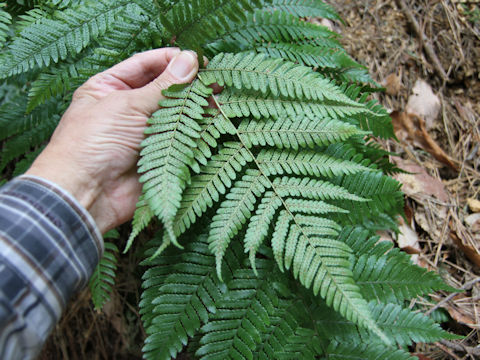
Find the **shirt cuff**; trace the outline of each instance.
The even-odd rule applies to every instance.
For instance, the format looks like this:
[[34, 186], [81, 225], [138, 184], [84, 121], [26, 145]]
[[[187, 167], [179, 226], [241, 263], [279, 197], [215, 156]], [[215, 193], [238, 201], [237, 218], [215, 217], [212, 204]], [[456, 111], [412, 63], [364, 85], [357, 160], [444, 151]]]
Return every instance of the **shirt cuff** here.
[[[12, 202], [17, 202], [23, 211], [29, 212], [26, 216], [36, 221], [32, 227], [38, 229], [34, 232], [29, 231], [29, 236], [22, 236], [22, 232], [27, 231], [20, 221], [11, 220], [14, 226], [8, 235], [14, 240], [15, 251], [24, 251], [23, 257], [28, 258], [28, 262], [33, 263], [51, 282], [48, 287], [60, 297], [63, 309], [71, 295], [85, 286], [102, 256], [104, 249], [103, 239], [99, 230], [90, 214], [78, 202], [71, 194], [57, 185], [45, 179], [29, 175], [23, 175], [7, 183], [2, 189], [2, 195], [16, 197]], [[11, 233], [14, 228], [18, 233]]]

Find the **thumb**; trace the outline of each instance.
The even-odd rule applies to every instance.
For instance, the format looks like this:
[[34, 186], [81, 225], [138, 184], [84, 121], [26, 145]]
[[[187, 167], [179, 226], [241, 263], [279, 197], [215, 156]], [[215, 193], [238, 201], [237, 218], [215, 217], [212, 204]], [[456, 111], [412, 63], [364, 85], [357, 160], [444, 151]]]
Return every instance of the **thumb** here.
[[192, 51], [182, 51], [173, 58], [163, 73], [150, 83], [141, 88], [134, 90], [137, 106], [143, 111], [149, 115], [158, 109], [158, 102], [164, 98], [162, 91], [174, 84], [183, 84], [191, 82], [195, 77], [198, 71], [199, 66], [196, 53]]

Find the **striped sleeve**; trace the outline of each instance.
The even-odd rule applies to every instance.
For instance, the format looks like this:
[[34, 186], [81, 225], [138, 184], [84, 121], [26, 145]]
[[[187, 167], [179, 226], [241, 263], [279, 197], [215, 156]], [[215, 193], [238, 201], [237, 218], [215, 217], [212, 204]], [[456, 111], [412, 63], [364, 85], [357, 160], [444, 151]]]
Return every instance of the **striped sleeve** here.
[[103, 241], [99, 231], [90, 215], [72, 196], [54, 184], [37, 177], [21, 176], [4, 185], [0, 190], [0, 359], [31, 359], [36, 357], [49, 334], [59, 319], [71, 295], [85, 287], [103, 252]]

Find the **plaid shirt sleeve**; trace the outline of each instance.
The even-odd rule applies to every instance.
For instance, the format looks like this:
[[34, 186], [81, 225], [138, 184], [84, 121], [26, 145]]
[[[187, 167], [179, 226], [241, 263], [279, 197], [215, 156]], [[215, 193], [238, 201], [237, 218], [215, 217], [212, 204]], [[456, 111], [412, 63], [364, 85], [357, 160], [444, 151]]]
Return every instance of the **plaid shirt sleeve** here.
[[13, 180], [0, 188], [0, 359], [31, 359], [37, 356], [43, 344], [59, 319], [71, 295], [84, 287], [95, 268], [103, 252], [103, 241], [99, 231], [90, 215], [72, 196], [54, 184], [37, 177], [22, 176]]

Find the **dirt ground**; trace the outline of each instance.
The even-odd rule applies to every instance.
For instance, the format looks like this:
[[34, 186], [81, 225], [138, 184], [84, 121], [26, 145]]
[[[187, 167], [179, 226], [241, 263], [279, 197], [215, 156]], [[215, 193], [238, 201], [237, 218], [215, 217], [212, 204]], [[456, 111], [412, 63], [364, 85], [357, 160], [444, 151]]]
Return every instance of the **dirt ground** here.
[[[398, 166], [412, 173], [399, 175], [407, 197], [407, 223], [401, 225], [402, 236], [397, 239], [390, 233], [381, 234], [384, 239], [397, 242], [399, 247], [412, 254], [419, 265], [439, 272], [448, 284], [466, 290], [459, 294], [439, 293], [411, 304], [449, 319], [444, 325], [448, 330], [465, 336], [464, 340], [453, 342], [445, 341], [431, 345], [418, 344], [411, 353], [422, 354], [422, 359], [480, 359], [480, 105], [480, 6], [477, 1], [464, 2], [449, 0], [340, 0], [332, 3], [338, 10], [346, 23], [328, 24], [343, 35], [343, 43], [351, 55], [368, 67], [375, 81], [386, 87], [387, 92], [376, 95], [380, 102], [392, 113], [398, 142], [388, 141], [383, 146], [400, 155], [394, 159]], [[82, 293], [70, 306], [67, 313], [46, 346], [39, 359], [140, 359], [143, 334], [137, 310], [138, 298], [138, 269], [132, 256], [120, 258], [121, 275], [113, 300], [102, 314], [96, 314], [92, 309], [87, 292]]]

